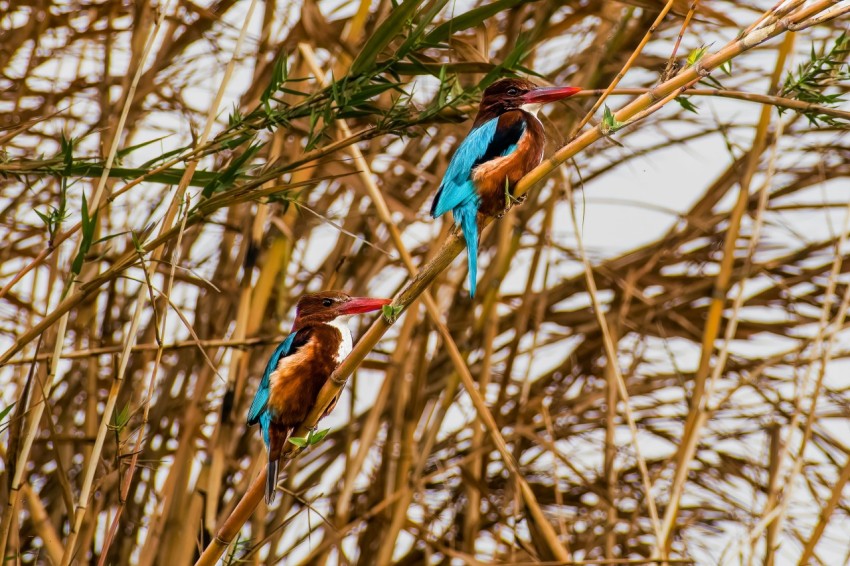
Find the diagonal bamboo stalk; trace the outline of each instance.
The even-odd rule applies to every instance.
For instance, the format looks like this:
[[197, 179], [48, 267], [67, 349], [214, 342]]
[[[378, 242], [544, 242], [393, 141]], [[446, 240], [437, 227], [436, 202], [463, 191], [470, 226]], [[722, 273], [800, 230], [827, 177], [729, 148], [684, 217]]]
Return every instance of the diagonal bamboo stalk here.
[[[5, 556], [5, 549], [14, 511], [17, 506], [17, 502], [31, 448], [39, 427], [46, 403], [36, 405], [17, 460], [15, 474], [12, 480], [9, 500], [0, 523], [0, 556]], [[165, 16], [164, 9], [147, 38], [144, 49], [128, 93], [115, 131], [113, 135], [109, 153], [104, 170], [94, 191], [91, 208], [97, 210], [104, 192], [109, 171], [116, 157], [119, 143], [134, 94], [143, 70], [144, 64], [148, 57]], [[45, 389], [50, 390], [54, 382], [62, 379], [59, 373], [59, 363], [67, 329], [69, 312], [64, 312], [60, 318], [55, 341], [54, 352]], [[69, 279], [62, 297], [73, 294], [76, 284], [73, 279]], [[82, 242], [81, 238], [76, 247], [78, 253]], [[69, 553], [66, 545], [65, 554]]]
[[[654, 101], [661, 99], [666, 101], [713, 69], [740, 54], [784, 32], [800, 18], [790, 18], [763, 27], [732, 42], [716, 53], [706, 55], [697, 67], [689, 69], [656, 87], [623, 108], [615, 114], [617, 121], [624, 122], [643, 112], [645, 116], [657, 111], [662, 105], [653, 105]], [[363, 336], [348, 358], [341, 364], [320, 394], [315, 408], [305, 422], [306, 427], [312, 426], [325, 408], [339, 391], [347, 379], [392, 324], [383, 318], [378, 318]], [[434, 259], [421, 269], [419, 274], [410, 281], [394, 300], [393, 306], [404, 309], [414, 301], [463, 249], [463, 242], [455, 235], [451, 235], [444, 243]], [[205, 550], [197, 564], [212, 564], [236, 535], [262, 496], [262, 476], [245, 495], [234, 512], [220, 527], [214, 540]], [[527, 193], [529, 189], [548, 176], [559, 165], [605, 135], [598, 127], [580, 135], [549, 158], [523, 179], [516, 188], [517, 197]], [[827, 7], [828, 2], [821, 1], [814, 5], [821, 10]], [[298, 432], [306, 435], [306, 428]]]
[[[772, 112], [770, 107], [765, 106], [762, 110], [754, 139], [752, 152], [741, 179], [738, 197], [730, 216], [719, 273], [715, 281], [708, 313], [703, 331], [701, 355], [698, 368], [694, 377], [694, 388], [691, 396], [689, 413], [679, 450], [675, 458], [675, 472], [668, 503], [664, 516], [662, 535], [663, 544], [669, 545], [678, 513], [680, 500], [691, 461], [694, 457], [701, 433], [701, 425], [706, 422], [703, 418], [706, 382], [711, 366], [715, 340], [719, 334], [726, 297], [730, 284], [741, 223], [749, 200], [749, 187], [766, 143]], [[776, 88], [794, 43], [794, 33], [789, 33], [786, 37], [777, 57], [770, 85], [771, 90]], [[715, 362], [719, 368], [721, 363]]]
[[[75, 512], [71, 530], [65, 548], [62, 565], [69, 565], [74, 555], [76, 542], [86, 513], [94, 479], [109, 424], [129, 360], [131, 349], [135, 341], [146, 299], [147, 288], [143, 286], [139, 290], [136, 300], [135, 311], [125, 339], [124, 348], [119, 358], [118, 368], [107, 399], [92, 454], [87, 467], [80, 493], [80, 499]], [[208, 113], [206, 125], [200, 137], [200, 144], [205, 143], [211, 133], [226, 87], [233, 72], [238, 54], [246, 37], [256, 0], [252, 0], [240, 34], [235, 46], [233, 56], [227, 66], [220, 87]], [[179, 208], [184, 202], [186, 190], [197, 165], [197, 161], [189, 163], [174, 195], [160, 229], [160, 235], [172, 229]], [[165, 248], [157, 248], [152, 253], [148, 276], [152, 276], [156, 269], [156, 264], [162, 257], [165, 252]], [[186, 218], [177, 226], [179, 239], [186, 228]], [[150, 375], [149, 389], [153, 388], [155, 372]]]
[[568, 184], [568, 202], [578, 250], [583, 267], [588, 291], [599, 326], [602, 333], [604, 350], [607, 360], [606, 370], [612, 372], [619, 397], [623, 402], [623, 409], [632, 439], [632, 445], [643, 484], [644, 494], [649, 512], [655, 537], [655, 554], [660, 554], [661, 558], [666, 558], [666, 551], [663, 546], [663, 537], [656, 504], [652, 489], [652, 482], [646, 462], [642, 455], [639, 445], [638, 432], [634, 417], [631, 409], [629, 393], [619, 365], [619, 359], [618, 350], [605, 316], [605, 312], [600, 302], [591, 264], [586, 253], [581, 234], [582, 230], [577, 219], [571, 189]]
[[664, 19], [669, 11], [673, 6], [675, 0], [668, 0], [646, 33], [632, 53], [629, 58], [608, 86], [601, 94], [576, 128], [576, 132], [580, 131], [591, 119], [607, 98], [616, 87], [634, 63], [658, 27]]
[[[428, 291], [424, 291], [422, 295], [427, 314], [438, 331], [442, 340], [449, 350], [449, 355], [474, 406], [510, 472], [520, 478], [523, 498], [531, 511], [533, 519], [541, 530], [553, 554], [560, 559], [567, 560], [570, 556], [559, 540], [551, 524], [545, 517], [533, 493], [527, 483], [523, 480], [497, 424], [480, 393], [461, 353], [448, 329], [442, 321], [440, 312], [436, 302]], [[379, 217], [389, 232], [394, 244], [411, 276], [415, 277], [418, 273], [411, 256], [402, 240], [400, 231], [392, 219], [387, 204], [375, 182], [368, 164], [357, 146], [353, 144], [350, 149], [361, 178], [378, 213]], [[322, 83], [324, 74], [318, 66], [314, 55], [309, 45], [302, 43], [299, 48], [317, 79]], [[344, 137], [349, 137], [350, 132], [344, 120], [338, 120], [337, 124]], [[379, 556], [378, 564], [390, 563], [391, 556]]]

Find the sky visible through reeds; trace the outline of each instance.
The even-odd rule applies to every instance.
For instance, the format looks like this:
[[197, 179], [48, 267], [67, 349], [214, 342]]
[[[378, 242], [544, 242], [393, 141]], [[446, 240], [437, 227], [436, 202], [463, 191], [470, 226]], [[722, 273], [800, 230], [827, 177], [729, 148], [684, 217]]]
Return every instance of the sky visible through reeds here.
[[[837, 96], [847, 91], [847, 5], [813, 2], [677, 2], [495, 2], [487, 13], [474, 2], [220, 2], [209, 4], [44, 3], [40, 6], [0, 2], [0, 122], [0, 383], [3, 549], [17, 563], [193, 564], [219, 535], [224, 563], [341, 564], [506, 563], [632, 559], [708, 564], [846, 564], [850, 555], [850, 442], [849, 336], [847, 332], [848, 104]], [[234, 509], [266, 462], [259, 432], [245, 427], [245, 415], [267, 357], [292, 324], [292, 308], [300, 293], [330, 288], [396, 299], [400, 314], [358, 316], [351, 330], [380, 340], [349, 380], [334, 412], [318, 425], [331, 433], [286, 466], [279, 503], [241, 515]], [[433, 221], [427, 213], [449, 158], [471, 125], [483, 79], [511, 73], [595, 90], [543, 109], [548, 155], [561, 161], [523, 188], [529, 198], [485, 229], [481, 242], [479, 296], [468, 298], [465, 258], [445, 218]], [[666, 92], [636, 111], [628, 103], [722, 57], [689, 92]], [[735, 41], [773, 24], [776, 37], [735, 52]], [[400, 238], [388, 228], [363, 173], [374, 179]], [[579, 133], [577, 125], [601, 96], [605, 101]], [[421, 276], [412, 278], [403, 258], [408, 251]], [[370, 170], [357, 170], [352, 139]], [[371, 57], [363, 56], [384, 33], [388, 36]], [[236, 536], [222, 536], [237, 516]], [[624, 68], [616, 90], [602, 94]], [[112, 172], [99, 180], [111, 153]]]

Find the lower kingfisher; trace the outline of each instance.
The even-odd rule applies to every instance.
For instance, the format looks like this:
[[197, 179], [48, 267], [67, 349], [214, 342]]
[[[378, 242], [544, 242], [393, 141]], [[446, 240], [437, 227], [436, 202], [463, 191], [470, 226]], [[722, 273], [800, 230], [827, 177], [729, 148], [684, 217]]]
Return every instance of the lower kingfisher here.
[[[273, 501], [277, 481], [279, 460], [288, 438], [296, 428], [302, 424], [314, 406], [320, 391], [328, 378], [352, 349], [352, 337], [347, 322], [352, 315], [376, 311], [392, 300], [362, 297], [352, 297], [341, 291], [326, 291], [302, 295], [297, 304], [295, 320], [291, 332], [272, 354], [248, 413], [248, 425], [260, 424], [264, 442], [268, 451], [268, 464], [265, 496], [267, 504]], [[336, 397], [322, 417], [327, 416], [336, 404]]]
[[536, 114], [542, 104], [566, 98], [582, 90], [574, 87], [539, 87], [525, 79], [507, 78], [495, 82], [485, 89], [472, 129], [461, 143], [451, 159], [431, 208], [431, 216], [436, 218], [453, 209], [454, 221], [462, 230], [468, 251], [470, 295], [474, 296], [476, 290], [478, 238], [478, 215], [496, 216], [508, 207], [515, 184], [542, 161], [545, 138], [544, 129]]

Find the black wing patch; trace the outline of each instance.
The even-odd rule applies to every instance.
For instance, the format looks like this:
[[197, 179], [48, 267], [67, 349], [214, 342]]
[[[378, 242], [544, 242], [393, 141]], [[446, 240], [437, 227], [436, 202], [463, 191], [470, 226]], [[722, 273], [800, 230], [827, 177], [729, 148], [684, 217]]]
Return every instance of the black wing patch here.
[[510, 153], [515, 147], [526, 129], [525, 118], [520, 111], [512, 111], [501, 115], [494, 135], [483, 156], [474, 163], [473, 168], [479, 165]]

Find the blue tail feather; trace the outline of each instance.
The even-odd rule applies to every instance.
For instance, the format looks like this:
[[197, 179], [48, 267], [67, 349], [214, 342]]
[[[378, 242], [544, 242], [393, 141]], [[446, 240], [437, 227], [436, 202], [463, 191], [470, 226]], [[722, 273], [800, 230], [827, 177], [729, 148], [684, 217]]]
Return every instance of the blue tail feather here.
[[478, 243], [479, 237], [477, 220], [478, 206], [477, 200], [471, 199], [453, 209], [455, 221], [461, 227], [467, 247], [468, 258], [469, 284], [470, 296], [474, 297], [476, 291]]

